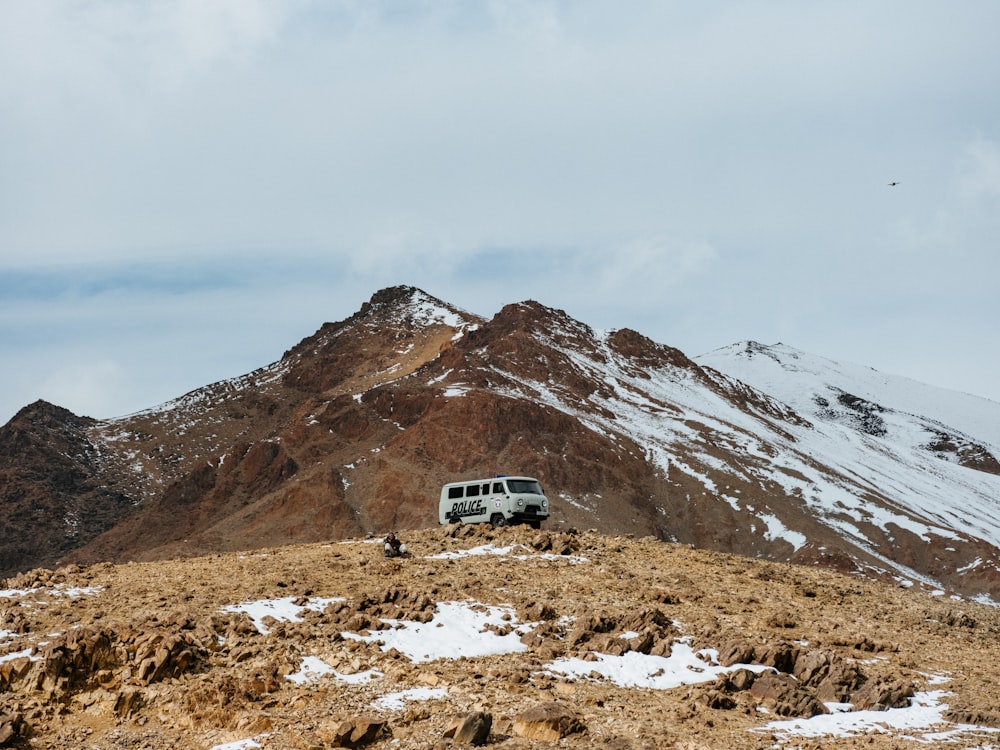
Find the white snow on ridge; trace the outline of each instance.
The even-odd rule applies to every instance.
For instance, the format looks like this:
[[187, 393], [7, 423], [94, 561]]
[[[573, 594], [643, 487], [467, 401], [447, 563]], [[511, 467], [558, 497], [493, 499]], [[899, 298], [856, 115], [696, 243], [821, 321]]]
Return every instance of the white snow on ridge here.
[[769, 541], [773, 541], [777, 539], [783, 539], [793, 546], [795, 552], [807, 543], [807, 537], [802, 533], [790, 531], [774, 514], [759, 514], [758, 517], [767, 526], [767, 531], [764, 536]]
[[412, 320], [419, 325], [425, 326], [433, 324], [439, 324], [461, 330], [466, 328], [470, 325], [455, 311], [444, 306], [422, 291], [418, 290], [413, 294], [411, 303], [408, 307]]
[[709, 366], [775, 397], [804, 415], [812, 414], [816, 407], [812, 399], [820, 388], [832, 393], [845, 392], [908, 415], [917, 415], [962, 432], [990, 445], [994, 451], [1000, 452], [1000, 404], [984, 398], [929, 385], [904, 377], [881, 373], [869, 367], [832, 360], [781, 344], [763, 346], [754, 342], [741, 342], [693, 358], [697, 363]]
[[[258, 388], [281, 380], [287, 373], [290, 366], [285, 360], [279, 360], [249, 373], [226, 379], [202, 387], [153, 407], [112, 419], [105, 422], [108, 427], [120, 425], [126, 421], [142, 416], [153, 417], [161, 417], [182, 409], [189, 416], [205, 413], [214, 399], [224, 399], [229, 395], [240, 392], [250, 387]], [[221, 390], [226, 391], [222, 396], [217, 393]], [[117, 438], [123, 437], [120, 433]]]
[[[929, 386], [905, 378], [885, 375], [871, 369], [818, 357], [781, 345], [767, 347], [745, 342], [698, 357], [697, 361], [745, 382], [792, 406], [798, 413], [817, 420], [814, 430], [791, 429], [806, 450], [838, 470], [897, 502], [898, 513], [876, 508], [852, 491], [853, 498], [846, 501], [859, 521], [870, 521], [885, 528], [891, 522], [926, 538], [927, 534], [954, 537], [944, 529], [955, 529], [1000, 547], [1000, 477], [968, 469], [940, 459], [921, 447], [928, 440], [927, 419], [935, 420], [951, 431], [960, 431], [1000, 455], [1000, 404], [984, 399]], [[842, 391], [868, 400], [891, 410], [877, 413], [886, 425], [886, 436], [870, 436], [841, 424], [821, 421], [813, 398], [818, 389], [826, 390], [833, 400]]]
[[[790, 498], [799, 498], [813, 516], [839, 532], [850, 526], [853, 540], [867, 550], [878, 545], [862, 531], [871, 524], [891, 538], [899, 527], [927, 540], [933, 536], [957, 540], [956, 531], [1000, 546], [1000, 477], [971, 470], [941, 459], [919, 446], [932, 436], [927, 427], [932, 417], [951, 427], [980, 428], [983, 420], [973, 418], [976, 405], [996, 415], [992, 430], [974, 433], [976, 442], [987, 442], [982, 436], [1000, 436], [1000, 404], [959, 394], [938, 404], [922, 421], [903, 411], [874, 412], [886, 423], [887, 437], [871, 436], [843, 423], [818, 419], [810, 391], [825, 373], [818, 358], [789, 378], [781, 367], [767, 370], [772, 379], [746, 379], [747, 386], [729, 379], [744, 374], [742, 368], [729, 375], [722, 356], [699, 358], [726, 374], [713, 377], [721, 390], [751, 388], [779, 409], [786, 405], [813, 422], [799, 425], [776, 420], [771, 414], [748, 412], [686, 370], [669, 366], [637, 373], [634, 364], [608, 346], [608, 333], [595, 342], [598, 350], [594, 355], [559, 345], [553, 333], [546, 342], [560, 351], [583, 378], [607, 387], [591, 394], [583, 404], [550, 378], [547, 382], [530, 380], [492, 365], [502, 378], [515, 384], [507, 388], [510, 396], [531, 399], [571, 415], [596, 432], [610, 438], [627, 437], [645, 449], [648, 460], [668, 475], [671, 470], [683, 471], [738, 510], [740, 504], [707, 476], [702, 466], [729, 474], [734, 468], [713, 457], [703, 435], [709, 434], [716, 445], [748, 458], [738, 467], [744, 480], [781, 484]], [[896, 408], [902, 405], [914, 410], [939, 390], [880, 375], [873, 370], [830, 363], [832, 372], [849, 372], [854, 380], [842, 387], [858, 396]], [[797, 548], [806, 542], [804, 536], [772, 513], [763, 520], [773, 538], [780, 536]], [[892, 401], [900, 381], [910, 389], [908, 398]], [[958, 404], [961, 416], [951, 419], [947, 411], [949, 403]], [[769, 367], [774, 360], [761, 354], [753, 359]], [[699, 432], [687, 423], [703, 425], [710, 433]], [[887, 560], [889, 567], [909, 575], [903, 568]], [[863, 389], [861, 379], [866, 377], [872, 386]]]

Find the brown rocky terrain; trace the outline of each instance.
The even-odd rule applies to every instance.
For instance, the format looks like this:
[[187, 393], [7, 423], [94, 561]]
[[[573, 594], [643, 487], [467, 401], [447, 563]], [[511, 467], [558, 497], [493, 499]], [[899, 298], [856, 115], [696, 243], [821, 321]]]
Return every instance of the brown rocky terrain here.
[[[995, 672], [1000, 660], [1000, 613], [994, 608], [809, 567], [754, 560], [646, 538], [459, 525], [407, 533], [411, 557], [389, 560], [367, 539], [297, 545], [158, 562], [32, 570], [6, 581], [0, 600], [0, 747], [125, 749], [130, 748], [440, 748], [479, 745], [513, 750], [545, 747], [639, 749], [819, 747], [902, 748], [942, 731], [959, 747], [983, 746], [1000, 738], [1000, 695]], [[435, 624], [443, 604], [465, 602], [473, 609], [508, 608], [498, 623], [465, 631], [448, 654], [425, 661], [379, 643], [399, 628], [383, 619]], [[682, 669], [692, 682], [667, 689], [621, 686], [595, 672], [571, 676], [553, 668], [559, 658], [579, 658], [596, 666], [603, 656], [678, 656], [685, 644], [714, 653]], [[785, 734], [769, 722], [826, 713], [828, 702], [850, 703], [889, 718], [924, 700], [929, 691], [940, 691], [938, 716], [906, 729], [878, 728], [813, 737]], [[524, 651], [461, 657], [463, 642], [511, 635]], [[298, 618], [270, 617], [236, 605], [282, 601]], [[715, 666], [753, 664], [695, 683]], [[488, 545], [507, 554], [467, 554]]]

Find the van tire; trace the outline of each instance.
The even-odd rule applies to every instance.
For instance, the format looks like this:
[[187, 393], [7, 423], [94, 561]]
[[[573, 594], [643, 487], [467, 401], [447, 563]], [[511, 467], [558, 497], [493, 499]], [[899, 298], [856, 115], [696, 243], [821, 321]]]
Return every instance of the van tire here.
[[491, 516], [490, 522], [493, 528], [499, 528], [507, 525], [507, 520], [502, 513], [496, 513]]

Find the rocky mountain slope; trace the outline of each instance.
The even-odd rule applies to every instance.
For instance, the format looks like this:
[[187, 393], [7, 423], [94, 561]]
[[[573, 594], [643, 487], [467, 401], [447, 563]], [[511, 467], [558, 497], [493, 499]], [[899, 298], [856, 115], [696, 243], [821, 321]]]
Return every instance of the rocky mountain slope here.
[[[0, 489], [7, 514], [1, 554], [7, 574], [42, 564], [161, 559], [434, 526], [438, 488], [446, 481], [505, 473], [538, 476], [553, 502], [549, 528], [593, 528], [609, 534], [632, 533], [755, 557], [815, 564], [991, 600], [1000, 599], [997, 437], [952, 420], [946, 405], [894, 407], [849, 387], [820, 393], [833, 380], [814, 380], [815, 399], [796, 400], [797, 388], [773, 391], [728, 373], [733, 356], [695, 360], [628, 329], [602, 332], [533, 301], [509, 305], [488, 321], [466, 313], [409, 286], [381, 290], [350, 319], [326, 325], [269, 366], [240, 378], [211, 385], [154, 409], [114, 420], [85, 420], [42, 403], [29, 406], [0, 431]], [[1000, 424], [1000, 405], [978, 400], [984, 423]], [[54, 484], [49, 461], [64, 479]]]
[[400, 750], [478, 746], [522, 750], [542, 747], [675, 750], [843, 747], [881, 749], [945, 744], [962, 748], [994, 746], [1000, 736], [996, 666], [1000, 661], [1000, 609], [816, 568], [756, 560], [645, 538], [519, 527], [449, 526], [408, 532], [411, 558], [385, 560], [378, 538], [361, 538], [157, 562], [34, 570], [5, 581], [0, 590], [0, 747], [126, 750], [368, 747]]

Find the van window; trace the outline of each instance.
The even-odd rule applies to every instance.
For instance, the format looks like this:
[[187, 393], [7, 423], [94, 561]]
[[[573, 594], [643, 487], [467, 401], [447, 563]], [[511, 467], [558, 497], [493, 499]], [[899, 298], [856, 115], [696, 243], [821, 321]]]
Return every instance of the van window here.
[[509, 479], [507, 483], [510, 492], [516, 494], [535, 494], [542, 495], [543, 493], [540, 485], [537, 481], [529, 480], [517, 480]]
[[492, 490], [493, 494], [501, 494], [504, 492], [503, 488], [503, 484], [499, 482], [494, 482]]
[[490, 486], [488, 482], [482, 485], [482, 495], [486, 495], [490, 494]]
[[480, 492], [480, 488], [478, 484], [474, 485], [470, 485], [466, 487], [466, 497], [472, 497], [479, 496]]
[[448, 499], [458, 499], [463, 497], [463, 487], [459, 486], [455, 487], [448, 487]]

